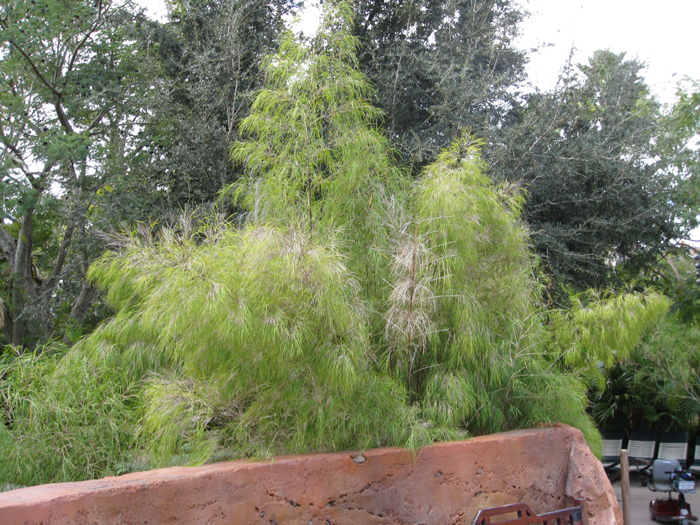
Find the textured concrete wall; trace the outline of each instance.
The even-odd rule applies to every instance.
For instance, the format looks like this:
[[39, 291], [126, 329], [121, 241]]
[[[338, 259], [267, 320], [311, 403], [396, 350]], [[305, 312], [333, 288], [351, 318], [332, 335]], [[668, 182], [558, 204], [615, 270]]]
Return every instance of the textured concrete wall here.
[[269, 462], [238, 461], [188, 468], [171, 468], [83, 482], [37, 486], [0, 494], [0, 525], [113, 524], [117, 525], [148, 524], [272, 525], [276, 524], [323, 525], [356, 524], [470, 524], [479, 509], [524, 501], [537, 513], [569, 507], [575, 498], [585, 499], [590, 525], [622, 525], [621, 514], [613, 492], [600, 463], [592, 455], [578, 430], [558, 425], [550, 428], [517, 431], [475, 438], [464, 442], [441, 443], [412, 452], [401, 449], [389, 448], [355, 452], [278, 457]]

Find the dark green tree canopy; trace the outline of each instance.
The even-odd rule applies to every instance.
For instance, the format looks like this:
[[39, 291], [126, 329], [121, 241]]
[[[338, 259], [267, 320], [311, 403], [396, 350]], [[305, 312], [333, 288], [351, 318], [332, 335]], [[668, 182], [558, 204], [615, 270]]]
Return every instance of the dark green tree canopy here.
[[523, 217], [530, 229], [535, 248], [542, 259], [545, 271], [562, 285], [572, 285], [576, 288], [601, 287], [613, 282], [616, 269], [623, 265], [641, 268], [654, 262], [658, 256], [680, 232], [668, 194], [671, 181], [659, 168], [658, 149], [655, 140], [659, 123], [658, 105], [651, 98], [640, 74], [643, 65], [607, 51], [595, 52], [588, 65], [581, 65], [566, 79], [562, 87], [551, 93], [537, 93], [527, 97], [523, 106], [512, 111], [513, 124], [503, 130], [498, 142], [491, 151], [494, 175], [499, 180], [522, 181], [528, 195]]
[[376, 88], [375, 101], [386, 112], [385, 125], [389, 138], [398, 146], [407, 162], [418, 167], [430, 162], [463, 128], [470, 128], [487, 141], [495, 129], [502, 124], [502, 119], [513, 102], [513, 87], [524, 77], [525, 54], [514, 47], [513, 41], [523, 14], [512, 0], [464, 0], [453, 2], [438, 0], [411, 0], [407, 2], [373, 0], [358, 2], [355, 33], [361, 38], [360, 67]]
[[143, 135], [152, 142], [148, 163], [141, 168], [159, 189], [160, 205], [166, 213], [174, 208], [192, 206], [213, 202], [221, 188], [235, 181], [237, 172], [228, 160], [228, 150], [237, 137], [239, 121], [248, 114], [255, 92], [262, 87], [263, 75], [261, 66], [263, 57], [275, 52], [279, 44], [279, 37], [285, 26], [285, 18], [295, 5], [289, 0], [180, 0], [172, 4], [168, 23], [154, 25], [152, 38], [158, 45], [158, 56], [162, 62], [164, 74], [160, 88], [160, 97]]

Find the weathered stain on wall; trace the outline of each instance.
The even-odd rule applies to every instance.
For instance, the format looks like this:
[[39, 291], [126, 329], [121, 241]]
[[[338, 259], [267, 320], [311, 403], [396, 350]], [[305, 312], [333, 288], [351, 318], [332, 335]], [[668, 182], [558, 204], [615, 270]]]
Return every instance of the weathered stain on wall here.
[[402, 449], [388, 448], [354, 452], [277, 457], [270, 461], [236, 461], [189, 468], [169, 468], [91, 481], [38, 486], [0, 494], [0, 523], [4, 525], [118, 524], [123, 525], [150, 524], [272, 525], [409, 524], [469, 524], [480, 508], [523, 502], [539, 513], [571, 506], [574, 499], [584, 499], [589, 525], [622, 525], [622, 516], [612, 489], [600, 463], [591, 453], [578, 430], [561, 424], [551, 427], [484, 436], [461, 442], [441, 443], [412, 452]]

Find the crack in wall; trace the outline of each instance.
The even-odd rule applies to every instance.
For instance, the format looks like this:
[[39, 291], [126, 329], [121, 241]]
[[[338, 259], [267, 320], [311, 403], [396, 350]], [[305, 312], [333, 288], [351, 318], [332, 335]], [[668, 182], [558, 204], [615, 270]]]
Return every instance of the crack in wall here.
[[398, 516], [396, 512], [375, 513], [366, 509], [362, 507], [343, 507], [343, 510], [350, 512], [361, 512], [370, 516], [384, 520], [392, 520], [391, 523], [393, 525], [409, 525], [409, 522], [404, 521]]
[[393, 474], [388, 474], [376, 481], [367, 484], [361, 489], [353, 492], [349, 492], [341, 494], [333, 500], [329, 500], [333, 502], [333, 506], [339, 506], [335, 503], [340, 500], [349, 499], [347, 498], [363, 494], [363, 493], [371, 488], [379, 489], [391, 478], [393, 478]]
[[457, 512], [456, 518], [454, 515], [449, 518], [453, 521], [451, 521], [451, 525], [456, 525], [461, 521], [464, 516], [465, 513], [463, 512], [459, 512], [458, 514]]
[[211, 505], [218, 503], [215, 499], [210, 501], [193, 503], [188, 506], [189, 509], [195, 509], [202, 510], [206, 508]]
[[263, 488], [267, 496], [274, 499], [279, 502], [283, 502], [288, 504], [294, 507], [300, 507], [301, 504], [289, 498], [283, 496], [279, 496], [273, 492], [270, 492], [263, 484]]

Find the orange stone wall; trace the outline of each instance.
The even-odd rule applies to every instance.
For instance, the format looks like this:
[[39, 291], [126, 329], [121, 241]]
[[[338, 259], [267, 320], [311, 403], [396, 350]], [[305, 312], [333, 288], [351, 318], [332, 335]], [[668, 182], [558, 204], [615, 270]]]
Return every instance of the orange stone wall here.
[[257, 525], [423, 524], [427, 525], [470, 524], [480, 508], [523, 502], [539, 513], [570, 507], [575, 499], [583, 499], [589, 525], [622, 525], [622, 517], [613, 491], [600, 463], [591, 453], [578, 430], [562, 425], [547, 428], [517, 431], [474, 438], [467, 441], [436, 444], [413, 452], [394, 447], [355, 452], [278, 457], [268, 461], [237, 461], [194, 467], [169, 468], [91, 481], [38, 486], [0, 493], [0, 525], [170, 524]]

